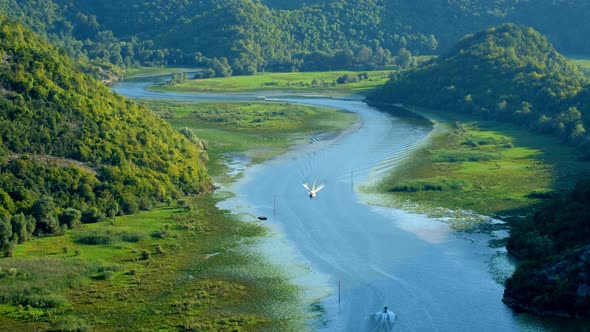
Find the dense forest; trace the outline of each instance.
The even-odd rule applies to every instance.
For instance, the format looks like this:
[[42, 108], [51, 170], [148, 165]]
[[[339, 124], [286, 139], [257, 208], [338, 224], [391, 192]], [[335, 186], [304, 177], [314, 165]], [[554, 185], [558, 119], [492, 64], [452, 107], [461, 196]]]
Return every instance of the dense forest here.
[[23, 242], [34, 235], [39, 236], [59, 234], [81, 222], [97, 222], [109, 216], [133, 213], [164, 201], [209, 190], [211, 185], [203, 161], [206, 154], [200, 141], [189, 130], [182, 135], [144, 108], [109, 91], [107, 87], [87, 74], [81, 73], [65, 53], [40, 38], [22, 25], [0, 17], [0, 250], [9, 256], [14, 244]]
[[585, 160], [590, 158], [590, 137], [586, 129], [590, 127], [590, 84], [579, 68], [567, 62], [540, 33], [532, 29], [510, 24], [505, 24], [465, 37], [447, 53], [414, 70], [407, 71], [397, 79], [392, 80], [369, 98], [374, 101], [412, 104], [440, 110], [451, 110], [477, 115], [481, 117], [518, 123], [537, 131], [557, 135], [565, 142], [579, 147]]
[[[590, 26], [584, 18], [590, 14], [590, 4], [581, 1], [479, 0], [397, 0], [393, 1], [377, 0], [356, 1], [346, 0], [305, 0], [295, 1], [273, 0], [219, 0], [197, 1], [175, 0], [84, 1], [66, 0], [0, 0], [0, 11], [23, 22], [35, 31], [66, 50], [70, 55], [86, 60], [86, 70], [94, 74], [106, 76], [121, 67], [164, 65], [202, 66], [216, 69], [216, 75], [250, 74], [260, 71], [277, 71], [347, 69], [357, 68], [368, 69], [390, 64], [401, 50], [414, 54], [437, 54], [448, 49], [455, 41], [464, 35], [488, 26], [511, 21], [530, 25], [547, 35], [562, 53], [590, 54], [590, 48], [583, 38], [590, 32]], [[581, 32], [572, 35], [573, 30]]]
[[503, 300], [507, 304], [518, 309], [530, 311], [540, 314], [558, 315], [575, 318], [590, 319], [590, 232], [590, 179], [579, 182], [574, 190], [555, 199], [525, 222], [520, 221], [513, 224], [507, 248], [513, 254], [524, 260], [512, 277], [507, 282]]

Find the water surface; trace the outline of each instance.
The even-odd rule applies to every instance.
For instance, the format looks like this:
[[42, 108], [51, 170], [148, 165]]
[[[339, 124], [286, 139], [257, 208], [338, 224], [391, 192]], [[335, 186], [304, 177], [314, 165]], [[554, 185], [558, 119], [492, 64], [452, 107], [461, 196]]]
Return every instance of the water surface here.
[[[275, 261], [298, 266], [297, 282], [308, 287], [308, 300], [317, 299], [325, 314], [312, 323], [311, 329], [330, 331], [389, 331], [392, 315], [380, 313], [385, 304], [395, 316], [394, 331], [542, 331], [567, 330], [563, 320], [542, 319], [529, 315], [517, 315], [501, 302], [503, 291], [500, 276], [513, 268], [506, 256], [505, 250], [488, 247], [488, 234], [463, 234], [452, 231], [447, 224], [427, 217], [394, 209], [368, 206], [360, 200], [355, 188], [359, 185], [378, 178], [407, 157], [412, 150], [424, 143], [432, 127], [377, 111], [361, 101], [326, 98], [275, 97], [281, 101], [333, 107], [359, 114], [360, 121], [355, 127], [336, 137], [314, 136], [307, 144], [271, 161], [246, 168], [243, 177], [231, 189], [236, 195], [220, 205], [237, 213], [268, 216], [266, 223], [280, 239], [268, 240], [260, 247]], [[258, 96], [251, 94], [183, 94], [150, 92], [145, 90], [146, 81], [121, 82], [112, 89], [130, 97], [188, 100], [254, 100]], [[313, 200], [308, 197], [302, 183], [315, 180], [325, 183], [326, 187]]]

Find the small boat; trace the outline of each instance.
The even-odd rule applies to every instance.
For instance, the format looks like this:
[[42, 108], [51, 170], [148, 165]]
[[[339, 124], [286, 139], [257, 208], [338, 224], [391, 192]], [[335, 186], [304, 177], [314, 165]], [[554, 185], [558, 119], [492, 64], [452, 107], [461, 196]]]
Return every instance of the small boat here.
[[317, 185], [317, 180], [316, 180], [312, 183], [311, 187], [306, 183], [303, 184], [303, 185], [308, 192], [310, 199], [315, 197], [318, 192], [326, 185], [322, 184], [318, 186]]
[[258, 219], [261, 220], [266, 220], [269, 219], [265, 216], [258, 216]]

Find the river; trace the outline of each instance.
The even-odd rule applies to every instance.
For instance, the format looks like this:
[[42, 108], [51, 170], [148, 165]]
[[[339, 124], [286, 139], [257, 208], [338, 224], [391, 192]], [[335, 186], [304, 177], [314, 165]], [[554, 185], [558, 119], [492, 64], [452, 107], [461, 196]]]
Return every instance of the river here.
[[[261, 246], [270, 259], [301, 272], [291, 272], [296, 282], [306, 287], [309, 301], [317, 300], [324, 314], [312, 322], [311, 329], [326, 331], [391, 331], [388, 320], [395, 313], [394, 331], [566, 331], [564, 321], [540, 318], [525, 314], [517, 314], [501, 302], [503, 287], [499, 279], [513, 268], [504, 249], [488, 247], [489, 234], [466, 234], [455, 232], [445, 223], [422, 215], [408, 213], [395, 209], [376, 207], [365, 204], [358, 193], [358, 185], [372, 181], [408, 156], [411, 150], [423, 143], [433, 127], [377, 111], [361, 101], [329, 98], [289, 97], [272, 96], [278, 100], [311, 105], [328, 106], [357, 113], [361, 122], [338, 136], [318, 135], [305, 144], [284, 155], [264, 163], [245, 168], [243, 176], [230, 190], [236, 195], [219, 205], [238, 214], [264, 215], [269, 218], [265, 222], [275, 235], [275, 239], [267, 241]], [[194, 94], [156, 93], [145, 90], [146, 85], [152, 83], [153, 78], [122, 82], [113, 87], [114, 91], [130, 97], [187, 100], [255, 100], [257, 96], [250, 94]], [[313, 200], [309, 198], [301, 183], [317, 180], [327, 185]], [[389, 309], [387, 313], [381, 311], [386, 304]]]

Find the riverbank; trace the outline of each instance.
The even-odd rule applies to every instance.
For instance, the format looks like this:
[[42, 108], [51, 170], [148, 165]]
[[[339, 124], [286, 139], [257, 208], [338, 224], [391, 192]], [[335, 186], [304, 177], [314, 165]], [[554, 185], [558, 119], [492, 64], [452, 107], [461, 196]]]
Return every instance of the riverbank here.
[[279, 102], [227, 102], [213, 103], [158, 101], [145, 101], [146, 105], [154, 112], [178, 129], [189, 128], [205, 143], [209, 155], [208, 168], [218, 181], [227, 182], [236, 178], [228, 175], [227, 161], [238, 153], [250, 164], [256, 164], [275, 157], [288, 151], [293, 145], [305, 142], [311, 135], [321, 133], [327, 135], [341, 131], [353, 125], [359, 119], [356, 114], [326, 107], [315, 107]]
[[249, 76], [237, 76], [197, 79], [188, 79], [182, 83], [170, 84], [165, 83], [149, 86], [150, 91], [202, 93], [228, 93], [262, 91], [281, 91], [286, 93], [291, 92], [304, 92], [328, 95], [338, 95], [361, 94], [384, 84], [389, 78], [391, 70], [380, 70], [376, 71], [340, 71], [318, 72], [295, 72], [273, 73], [261, 73]]
[[481, 221], [489, 220], [489, 216], [500, 219], [528, 214], [554, 192], [573, 187], [576, 178], [587, 170], [587, 163], [577, 161], [573, 149], [566, 147], [554, 138], [532, 133], [516, 126], [488, 121], [483, 121], [457, 114], [442, 113], [423, 109], [410, 109], [435, 121], [436, 125], [426, 146], [418, 150], [399, 167], [376, 184], [362, 189], [367, 193], [371, 204], [396, 207], [415, 212], [422, 213], [445, 220], [458, 230], [467, 230], [478, 226]]
[[[542, 329], [547, 321], [524, 315], [516, 315], [500, 302], [503, 289], [498, 280], [506, 273], [505, 255], [487, 245], [487, 236], [482, 234], [465, 234], [452, 232], [448, 226], [426, 217], [391, 209], [374, 208], [360, 203], [351, 183], [361, 183], [390, 167], [397, 166], [415, 146], [420, 146], [431, 127], [419, 125], [405, 119], [375, 111], [362, 102], [329, 98], [299, 98], [284, 98], [288, 102], [345, 109], [360, 115], [363, 123], [347, 135], [328, 140], [317, 137], [305, 147], [275, 160], [246, 168], [243, 176], [230, 193], [233, 197], [223, 202], [223, 207], [247, 218], [263, 215], [270, 217], [265, 223], [274, 235], [267, 239], [275, 242], [259, 247], [264, 256], [281, 263], [290, 280], [305, 287], [305, 299], [320, 299], [315, 307], [320, 316], [311, 328], [323, 329], [362, 330], [369, 313], [379, 309], [386, 303], [402, 318], [396, 324], [396, 329], [411, 330], [453, 329], [460, 325], [483, 330]], [[310, 201], [304, 194], [301, 182], [308, 175], [327, 180], [327, 185], [318, 198]], [[145, 81], [124, 85], [134, 96], [152, 98], [158, 95], [138, 91], [145, 85]], [[202, 100], [209, 95], [159, 94], [173, 100]], [[239, 94], [227, 98], [253, 100], [258, 94]], [[342, 283], [342, 305], [338, 299], [336, 287]]]
[[[290, 281], [282, 270], [268, 262], [255, 247], [265, 236], [268, 229], [253, 219], [232, 215], [216, 206], [228, 193], [220, 192], [193, 198], [180, 198], [170, 204], [129, 216], [111, 218], [103, 222], [83, 225], [61, 236], [36, 239], [16, 247], [13, 258], [0, 260], [0, 279], [10, 281], [1, 284], [0, 326], [12, 330], [153, 330], [306, 330], [310, 313], [300, 299], [301, 290]], [[330, 109], [280, 103], [183, 103], [152, 101], [150, 107], [178, 128], [187, 128], [197, 133], [200, 144], [208, 146], [210, 172], [220, 181], [229, 184], [240, 175], [225, 164], [238, 153], [246, 157], [243, 167], [275, 157], [312, 134], [340, 131], [358, 120], [354, 114]]]

